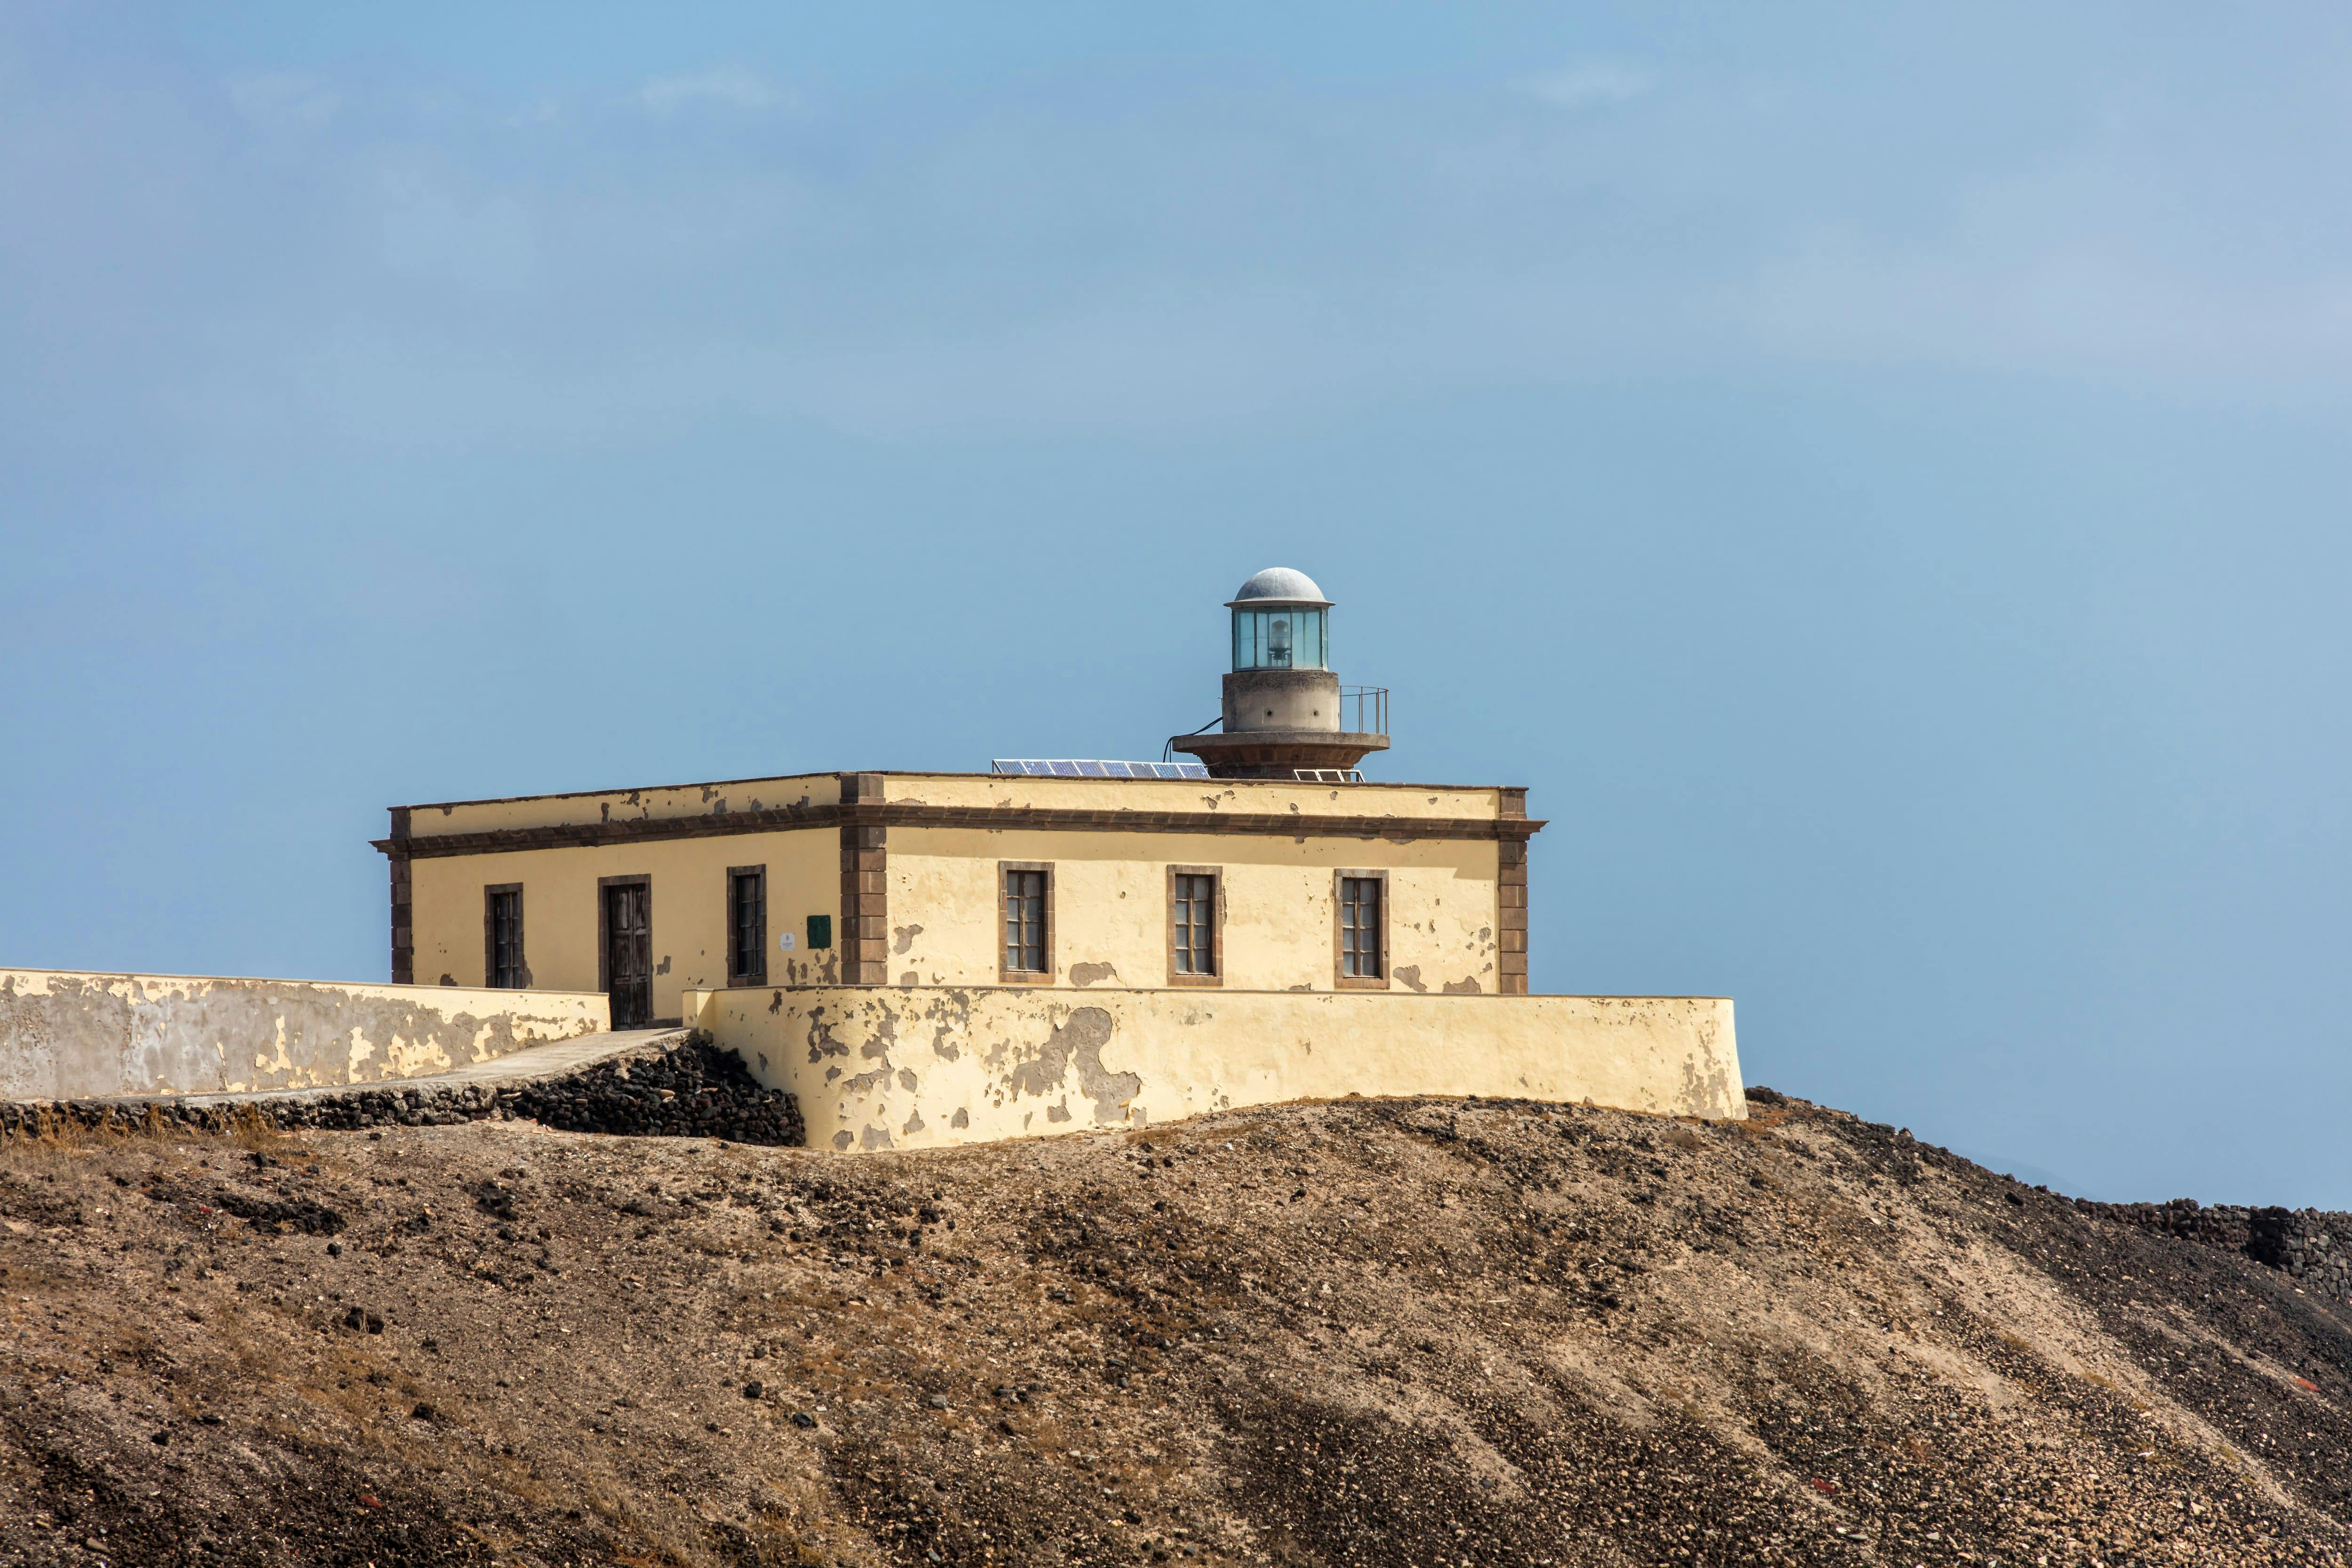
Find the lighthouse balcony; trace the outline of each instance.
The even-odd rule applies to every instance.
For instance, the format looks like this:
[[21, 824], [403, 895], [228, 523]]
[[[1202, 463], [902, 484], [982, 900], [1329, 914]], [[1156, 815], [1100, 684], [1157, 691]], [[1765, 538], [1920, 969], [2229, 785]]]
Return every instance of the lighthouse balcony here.
[[1389, 688], [1370, 686], [1342, 686], [1339, 689], [1339, 714], [1341, 729], [1346, 731], [1376, 734], [1384, 738], [1389, 734], [1388, 710]]
[[1246, 703], [1234, 703], [1231, 688], [1222, 731], [1171, 737], [1171, 750], [1195, 755], [1214, 777], [1268, 779], [1314, 778], [1318, 782], [1361, 782], [1356, 767], [1367, 754], [1389, 749], [1387, 689], [1371, 687], [1346, 688], [1326, 693], [1311, 712], [1265, 691], [1261, 684], [1266, 672], [1255, 672]]

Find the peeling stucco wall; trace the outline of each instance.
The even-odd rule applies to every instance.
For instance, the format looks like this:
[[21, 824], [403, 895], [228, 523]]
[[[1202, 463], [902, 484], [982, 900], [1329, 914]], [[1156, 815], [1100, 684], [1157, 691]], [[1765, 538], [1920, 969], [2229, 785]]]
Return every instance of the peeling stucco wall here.
[[[1434, 993], [1499, 992], [1503, 918], [1497, 843], [1490, 839], [1415, 836], [1415, 818], [1493, 820], [1500, 809], [1498, 790], [1397, 785], [1322, 786], [1271, 781], [1118, 781], [886, 773], [882, 799], [908, 805], [1149, 812], [1286, 814], [1309, 828], [1317, 816], [1395, 819], [1396, 830], [1380, 837], [900, 826], [888, 828], [883, 975], [904, 985], [989, 985], [1000, 979], [1000, 860], [1054, 865], [1053, 985], [1093, 989], [1169, 984], [1168, 868], [1212, 864], [1223, 871], [1223, 984], [1245, 989], [1335, 989], [1335, 870], [1386, 871], [1391, 984]], [[599, 988], [599, 879], [650, 878], [654, 1018], [683, 1018], [683, 993], [728, 984], [728, 869], [755, 864], [767, 868], [767, 976], [785, 987], [838, 982], [849, 938], [842, 900], [840, 830], [830, 826], [421, 856], [407, 862], [413, 975], [472, 987], [486, 984], [485, 889], [520, 886], [525, 953], [532, 984], [572, 991]], [[771, 806], [838, 804], [838, 775], [835, 774], [407, 808], [413, 837], [733, 815]], [[809, 916], [831, 918], [835, 946], [814, 952], [804, 946]]]
[[1470, 1095], [1591, 1103], [1654, 1113], [1740, 1119], [1747, 1114], [1729, 999], [1460, 995], [1409, 992], [1349, 993], [915, 986], [690, 992], [688, 1018], [738, 1052], [762, 1084], [797, 1095], [812, 1147], [854, 1150], [919, 1147], [1171, 1121], [1233, 1107], [1349, 1096]]
[[942, 806], [1001, 808], [1051, 807], [1146, 813], [1211, 810], [1321, 816], [1364, 816], [1400, 818], [1494, 818], [1500, 809], [1500, 792], [1493, 786], [1444, 786], [1406, 784], [1369, 784], [1342, 786], [1288, 781], [1095, 779], [1019, 775], [889, 773], [880, 775], [887, 801]]
[[1052, 954], [1055, 984], [1096, 988], [1114, 973], [1117, 984], [1152, 987], [1170, 984], [1168, 868], [1213, 865], [1221, 874], [1223, 979], [1229, 988], [1336, 990], [1336, 873], [1341, 869], [1387, 871], [1389, 954], [1394, 985], [1498, 993], [1498, 861], [1496, 843], [1455, 839], [1290, 837], [1264, 836], [898, 828], [890, 834], [890, 918], [919, 922], [913, 937], [889, 958], [891, 977], [907, 985], [987, 985], [998, 981], [1001, 921], [997, 877], [1001, 859], [1054, 866]]
[[[650, 876], [654, 1017], [678, 1018], [682, 990], [728, 984], [728, 868], [756, 864], [767, 869], [767, 973], [783, 984], [821, 984], [838, 977], [839, 948], [810, 952], [801, 939], [810, 914], [838, 920], [840, 891], [838, 833], [827, 828], [593, 847], [574, 847], [416, 859], [411, 872], [415, 976], [425, 980], [446, 973], [461, 985], [481, 986], [486, 981], [485, 889], [500, 884], [522, 888], [524, 947], [533, 984], [556, 989], [591, 991], [599, 987], [598, 879], [616, 876]], [[777, 940], [786, 931], [796, 934], [795, 949], [784, 952]]]
[[[1337, 786], [1280, 781], [1088, 779], [985, 774], [887, 773], [866, 775], [881, 781], [881, 795], [867, 798], [947, 807], [1013, 808], [1045, 807], [1138, 813], [1212, 811], [1412, 818], [1492, 818], [1501, 807], [1496, 787], [1379, 784]], [[419, 839], [527, 826], [577, 826], [716, 816], [763, 809], [830, 806], [841, 802], [840, 774], [828, 773], [658, 787], [420, 805], [408, 807], [410, 832]]]
[[354, 984], [253, 979], [0, 970], [0, 1100], [66, 1100], [152, 1094], [237, 1092], [397, 1080], [436, 1072], [606, 1029], [610, 1008], [602, 994]]
[[522, 826], [573, 826], [709, 816], [775, 808], [838, 805], [841, 798], [838, 774], [830, 773], [702, 784], [425, 805], [410, 807], [410, 831], [419, 838]]

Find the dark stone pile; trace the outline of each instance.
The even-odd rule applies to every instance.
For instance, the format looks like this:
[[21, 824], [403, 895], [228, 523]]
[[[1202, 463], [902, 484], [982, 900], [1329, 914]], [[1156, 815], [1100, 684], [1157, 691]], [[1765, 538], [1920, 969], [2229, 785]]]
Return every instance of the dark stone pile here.
[[2082, 1211], [2251, 1258], [2289, 1275], [2306, 1289], [2339, 1300], [2352, 1298], [2352, 1213], [2235, 1205], [2202, 1205], [2195, 1199], [2177, 1199], [2162, 1204], [2109, 1205], [2077, 1199], [2074, 1205]]
[[698, 1032], [689, 1044], [651, 1056], [603, 1063], [586, 1071], [500, 1092], [510, 1112], [565, 1131], [637, 1136], [698, 1136], [769, 1146], [802, 1146], [805, 1141], [803, 1119], [793, 1095], [761, 1087], [734, 1051], [719, 1049]]
[[508, 1082], [389, 1084], [291, 1095], [191, 1103], [184, 1100], [0, 1102], [0, 1134], [37, 1135], [65, 1126], [122, 1132], [181, 1128], [222, 1132], [254, 1121], [280, 1129], [351, 1130], [524, 1119], [568, 1131], [640, 1136], [695, 1136], [770, 1146], [802, 1146], [804, 1125], [794, 1096], [760, 1086], [735, 1052], [718, 1049], [705, 1034], [681, 1035], [558, 1077]]

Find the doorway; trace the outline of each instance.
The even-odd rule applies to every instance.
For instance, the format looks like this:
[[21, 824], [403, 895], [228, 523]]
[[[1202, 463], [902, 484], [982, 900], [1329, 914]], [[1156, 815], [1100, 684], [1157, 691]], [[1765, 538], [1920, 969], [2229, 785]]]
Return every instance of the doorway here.
[[652, 1019], [651, 994], [650, 892], [649, 878], [609, 879], [602, 888], [603, 967], [605, 990], [610, 1002], [611, 1027], [615, 1030], [648, 1027]]

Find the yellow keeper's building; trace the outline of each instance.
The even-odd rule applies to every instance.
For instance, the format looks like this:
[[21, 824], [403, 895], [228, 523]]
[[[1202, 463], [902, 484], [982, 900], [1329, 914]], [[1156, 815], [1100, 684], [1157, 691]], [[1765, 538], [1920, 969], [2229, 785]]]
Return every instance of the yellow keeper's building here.
[[1385, 691], [1341, 686], [1328, 664], [1330, 603], [1303, 573], [1262, 571], [1231, 602], [1234, 657], [1215, 731], [1171, 738], [1186, 762], [1000, 761], [990, 773], [835, 773], [394, 807], [388, 838], [394, 983], [604, 992], [615, 1029], [681, 1023], [708, 1029], [766, 1081], [797, 1095], [813, 1141], [845, 1149], [901, 1147], [1087, 1126], [1137, 1125], [1234, 1105], [1351, 1094], [1467, 1093], [1581, 1100], [1718, 1118], [1745, 1114], [1727, 999], [1529, 996], [1528, 850], [1538, 829], [1522, 788], [1366, 782], [1357, 764], [1389, 746]]

